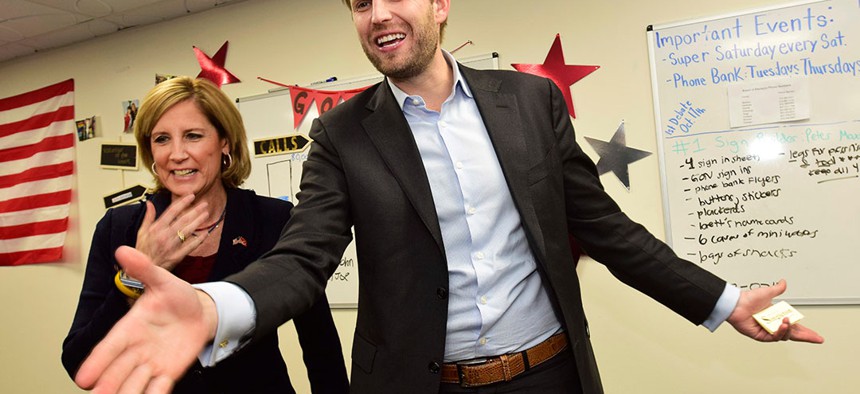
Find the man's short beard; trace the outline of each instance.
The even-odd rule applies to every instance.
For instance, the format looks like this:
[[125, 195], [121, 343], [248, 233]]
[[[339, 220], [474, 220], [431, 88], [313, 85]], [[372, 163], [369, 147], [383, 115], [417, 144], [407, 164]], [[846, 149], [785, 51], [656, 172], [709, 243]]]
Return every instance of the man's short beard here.
[[429, 42], [424, 42], [411, 59], [405, 64], [396, 64], [388, 63], [378, 56], [374, 56], [368, 49], [363, 47], [367, 57], [374, 67], [382, 74], [392, 79], [399, 80], [409, 79], [421, 74], [426, 69], [432, 61], [435, 54], [436, 47], [435, 43], [432, 43], [432, 48], [425, 48]]
[[417, 30], [413, 30], [413, 37], [416, 45], [413, 51], [406, 60], [406, 64], [386, 63], [384, 59], [385, 55], [378, 56], [366, 45], [373, 45], [366, 42], [362, 42], [362, 47], [367, 57], [373, 65], [379, 72], [388, 77], [395, 80], [403, 80], [412, 78], [419, 75], [427, 69], [432, 62], [437, 50], [437, 45], [439, 45], [440, 32], [434, 28], [436, 26], [432, 9], [428, 9], [428, 13], [425, 16], [424, 24], [416, 25]]

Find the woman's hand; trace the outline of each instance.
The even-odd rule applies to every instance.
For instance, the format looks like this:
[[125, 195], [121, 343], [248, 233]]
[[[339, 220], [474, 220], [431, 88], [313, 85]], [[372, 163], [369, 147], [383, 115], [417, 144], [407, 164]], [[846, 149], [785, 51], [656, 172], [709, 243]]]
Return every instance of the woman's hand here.
[[194, 195], [188, 195], [172, 203], [157, 220], [154, 206], [150, 201], [146, 201], [146, 211], [143, 222], [138, 231], [136, 249], [144, 253], [152, 260], [154, 264], [167, 270], [171, 270], [208, 237], [209, 233], [204, 231], [195, 234], [194, 230], [203, 224], [208, 218], [207, 203], [202, 203], [192, 206]]

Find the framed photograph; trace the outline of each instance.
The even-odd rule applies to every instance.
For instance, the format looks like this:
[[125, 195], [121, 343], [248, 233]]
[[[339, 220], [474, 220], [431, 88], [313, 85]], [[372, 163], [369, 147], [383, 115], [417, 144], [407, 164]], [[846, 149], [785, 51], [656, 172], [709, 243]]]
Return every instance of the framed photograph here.
[[95, 132], [96, 125], [96, 116], [91, 117], [80, 120], [76, 120], [76, 125], [77, 133], [79, 141], [87, 140], [96, 137], [96, 130]]
[[124, 122], [123, 127], [123, 133], [132, 133], [135, 121], [139, 106], [139, 99], [130, 99], [122, 101], [123, 117]]
[[177, 77], [177, 75], [167, 74], [161, 74], [157, 73], [156, 75], [155, 73], [155, 83], [156, 85], [164, 81]]

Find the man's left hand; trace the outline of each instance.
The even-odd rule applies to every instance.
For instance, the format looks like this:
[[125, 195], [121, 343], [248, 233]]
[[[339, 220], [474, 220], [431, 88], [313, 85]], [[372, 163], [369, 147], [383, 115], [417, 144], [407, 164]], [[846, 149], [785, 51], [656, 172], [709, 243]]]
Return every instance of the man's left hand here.
[[771, 306], [774, 298], [784, 293], [787, 286], [786, 281], [782, 280], [774, 286], [755, 289], [742, 292], [735, 308], [727, 320], [737, 331], [760, 342], [771, 342], [787, 340], [820, 344], [824, 342], [824, 338], [814, 331], [800, 324], [790, 324], [788, 317], [784, 318], [778, 330], [771, 334], [766, 330], [753, 318], [753, 314], [757, 313]]

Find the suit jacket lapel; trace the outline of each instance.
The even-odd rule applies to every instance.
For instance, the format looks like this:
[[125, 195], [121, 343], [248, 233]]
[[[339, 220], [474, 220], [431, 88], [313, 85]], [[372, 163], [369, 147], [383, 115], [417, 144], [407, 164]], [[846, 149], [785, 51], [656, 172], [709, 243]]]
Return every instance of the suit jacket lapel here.
[[362, 121], [362, 125], [390, 171], [401, 185], [402, 189], [424, 223], [434, 237], [439, 248], [444, 253], [441, 233], [431, 191], [422, 160], [410, 128], [386, 81], [384, 81], [376, 87], [375, 93], [365, 107], [373, 112]]
[[543, 239], [539, 230], [539, 222], [528, 189], [528, 160], [524, 160], [528, 153], [526, 146], [526, 135], [520, 111], [523, 106], [518, 103], [518, 97], [514, 94], [501, 92], [501, 80], [494, 78], [487, 73], [460, 66], [460, 70], [470, 87], [495, 150], [515, 204], [519, 211], [527, 235], [542, 254], [544, 250]]
[[[214, 265], [210, 274], [210, 280], [217, 278], [222, 278], [241, 271], [247, 263], [254, 260], [250, 257], [256, 253], [260, 243], [257, 231], [260, 225], [254, 215], [253, 202], [247, 197], [251, 194], [244, 193], [237, 189], [226, 188], [227, 198], [226, 215], [222, 225], [220, 242]], [[238, 246], [232, 241], [241, 235], [246, 239], [247, 246]]]

